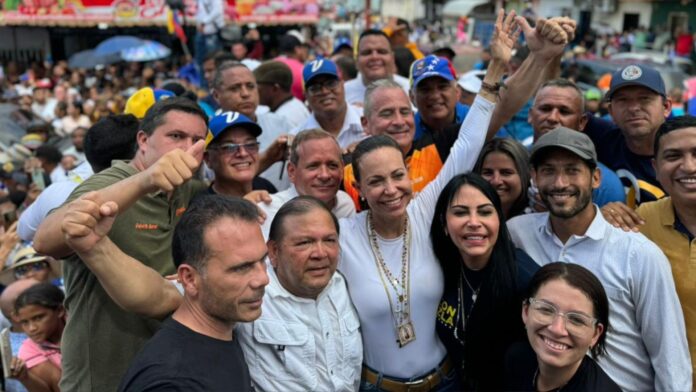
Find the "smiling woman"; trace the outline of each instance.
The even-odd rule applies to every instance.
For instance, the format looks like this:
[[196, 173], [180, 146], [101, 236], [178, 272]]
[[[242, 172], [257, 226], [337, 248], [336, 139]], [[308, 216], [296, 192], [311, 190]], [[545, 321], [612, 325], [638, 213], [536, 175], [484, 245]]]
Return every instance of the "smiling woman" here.
[[[620, 391], [620, 389], [593, 360], [604, 354], [606, 333], [609, 327], [609, 305], [606, 293], [600, 281], [588, 270], [581, 266], [570, 263], [555, 262], [546, 265], [535, 274], [529, 285], [528, 297], [524, 303], [522, 314], [529, 342], [517, 344], [511, 348], [506, 357], [505, 372], [506, 390], [526, 391], [551, 390], [578, 391]], [[589, 349], [592, 357], [586, 355]]]
[[500, 198], [491, 185], [479, 175], [471, 173], [456, 176], [445, 187], [439, 197], [430, 231], [433, 248], [444, 273], [445, 290], [438, 308], [436, 325], [438, 334], [455, 363], [464, 389], [469, 390], [502, 390], [502, 366], [505, 353], [512, 343], [523, 338], [523, 329], [519, 314], [528, 282], [539, 267], [525, 252], [514, 248], [506, 228]]
[[[373, 136], [360, 142], [354, 150], [352, 158], [355, 181], [354, 185], [371, 209], [340, 221], [341, 229], [339, 270], [345, 275], [351, 297], [359, 317], [363, 335], [364, 355], [361, 390], [456, 390], [458, 386], [454, 365], [435, 331], [435, 317], [443, 289], [444, 278], [428, 240], [429, 231], [438, 195], [447, 182], [458, 173], [471, 170], [483, 144], [497, 96], [495, 91], [482, 89], [463, 123], [449, 156], [436, 178], [415, 197], [400, 145], [387, 135]], [[498, 17], [492, 46], [493, 60], [484, 81], [492, 86], [499, 82], [516, 38], [513, 28], [514, 12], [504, 19], [501, 11]]]

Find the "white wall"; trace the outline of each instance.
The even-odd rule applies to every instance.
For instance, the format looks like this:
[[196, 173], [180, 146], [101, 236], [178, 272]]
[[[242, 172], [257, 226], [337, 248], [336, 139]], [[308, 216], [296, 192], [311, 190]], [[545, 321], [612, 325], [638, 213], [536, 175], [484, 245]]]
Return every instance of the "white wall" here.
[[386, 18], [392, 16], [402, 18], [408, 21], [425, 17], [425, 7], [422, 0], [382, 0], [382, 16]]
[[593, 13], [593, 22], [595, 23], [600, 21], [605, 22], [614, 29], [619, 32], [623, 30], [624, 13], [635, 13], [639, 14], [639, 25], [649, 27], [652, 13], [652, 5], [650, 1], [632, 0], [634, 1], [620, 1], [616, 13], [608, 14]]
[[577, 20], [579, 16], [579, 11], [574, 5], [574, 0], [540, 0], [537, 5], [536, 11], [538, 16], [543, 18], [559, 16], [562, 15], [563, 9], [570, 9], [572, 13], [571, 12], [571, 17]]

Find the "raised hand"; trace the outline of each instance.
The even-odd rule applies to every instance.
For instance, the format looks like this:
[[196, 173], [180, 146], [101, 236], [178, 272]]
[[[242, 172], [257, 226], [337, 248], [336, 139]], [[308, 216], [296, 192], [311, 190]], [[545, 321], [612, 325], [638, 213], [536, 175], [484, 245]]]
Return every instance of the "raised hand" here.
[[111, 228], [118, 212], [118, 206], [115, 202], [109, 201], [102, 204], [98, 198], [98, 192], [90, 192], [71, 202], [68, 206], [61, 227], [66, 242], [71, 248], [77, 252], [87, 252], [93, 249], [98, 242], [107, 235]]
[[562, 54], [565, 47], [569, 41], [569, 35], [567, 31], [573, 30], [574, 37], [574, 21], [572, 24], [565, 19], [569, 18], [547, 20], [542, 18], [538, 19], [535, 28], [531, 27], [525, 18], [518, 17], [517, 22], [525, 36], [530, 52], [542, 57], [544, 59], [550, 60]]
[[504, 64], [507, 64], [512, 55], [512, 50], [514, 47], [520, 32], [515, 21], [515, 10], [511, 11], [506, 17], [504, 14], [504, 10], [500, 9], [498, 12], [495, 24], [495, 28], [490, 45], [491, 54], [492, 58], [499, 61]]
[[184, 151], [180, 149], [175, 149], [164, 155], [151, 166], [142, 173], [144, 177], [146, 189], [150, 192], [161, 190], [166, 192], [170, 192], [193, 177], [201, 163], [205, 146], [204, 140], [200, 140]]

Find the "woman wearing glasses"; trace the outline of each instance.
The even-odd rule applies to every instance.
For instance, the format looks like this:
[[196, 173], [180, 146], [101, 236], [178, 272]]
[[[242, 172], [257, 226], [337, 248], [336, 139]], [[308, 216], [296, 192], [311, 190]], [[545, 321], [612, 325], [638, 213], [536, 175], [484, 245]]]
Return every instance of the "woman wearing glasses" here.
[[260, 170], [259, 145], [257, 138], [262, 132], [260, 126], [241, 113], [235, 112], [224, 112], [212, 118], [210, 122], [208, 135], [206, 140], [207, 144], [204, 159], [208, 168], [214, 172], [215, 178], [209, 187], [206, 193], [242, 197], [254, 190], [265, 190], [271, 193], [275, 193], [276, 189], [269, 181], [256, 175]]
[[0, 274], [0, 283], [7, 285], [14, 280], [27, 279], [33, 279], [43, 283], [52, 283], [58, 287], [62, 287], [62, 282], [60, 278], [60, 266], [58, 262], [44, 255], [39, 254], [30, 246], [25, 246], [17, 251], [13, 257], [12, 264]]
[[445, 187], [439, 197], [430, 231], [433, 248], [444, 273], [444, 293], [438, 308], [436, 325], [438, 334], [456, 365], [462, 386], [466, 390], [500, 390], [503, 386], [503, 365], [505, 353], [512, 343], [524, 339], [524, 329], [519, 317], [522, 300], [526, 293], [527, 285], [538, 266], [526, 253], [514, 247], [507, 231], [500, 198], [491, 184], [476, 173], [457, 175]]
[[496, 22], [496, 29], [491, 45], [493, 57], [484, 81], [488, 87], [481, 90], [464, 122], [448, 158], [436, 179], [414, 197], [401, 149], [391, 137], [384, 135], [370, 137], [359, 143], [352, 155], [356, 187], [369, 206], [370, 210], [349, 218], [341, 219], [341, 256], [339, 268], [346, 278], [351, 297], [360, 319], [363, 337], [364, 355], [361, 390], [451, 390], [456, 388], [453, 364], [447, 357], [447, 351], [435, 332], [435, 315], [443, 290], [443, 276], [428, 241], [429, 231], [437, 198], [444, 186], [456, 173], [471, 170], [482, 146], [497, 96], [494, 86], [500, 81], [516, 37], [513, 31], [514, 12], [504, 19], [501, 11]]
[[542, 267], [533, 277], [529, 286], [529, 295], [523, 306], [522, 316], [527, 332], [528, 342], [517, 344], [512, 347], [506, 356], [506, 389], [521, 391], [620, 391], [620, 389], [598, 365], [595, 360], [605, 353], [605, 339], [609, 324], [609, 307], [606, 293], [600, 281], [588, 270], [576, 264], [556, 262]]

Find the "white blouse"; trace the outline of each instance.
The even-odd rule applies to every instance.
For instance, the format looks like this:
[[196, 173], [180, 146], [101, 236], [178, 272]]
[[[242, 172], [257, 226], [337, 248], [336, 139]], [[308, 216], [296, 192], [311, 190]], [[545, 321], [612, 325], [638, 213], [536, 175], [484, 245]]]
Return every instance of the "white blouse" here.
[[[454, 175], [472, 170], [482, 148], [495, 104], [478, 96], [461, 126], [459, 136], [438, 176], [412, 200], [406, 209], [410, 220], [411, 240], [409, 277], [410, 281], [410, 308], [416, 339], [400, 349], [397, 340], [396, 329], [388, 299], [370, 246], [366, 223], [367, 212], [363, 212], [353, 217], [340, 219], [341, 232], [340, 237], [341, 254], [339, 268], [346, 278], [350, 294], [359, 316], [363, 335], [364, 364], [386, 375], [401, 378], [412, 378], [428, 373], [438, 365], [446, 355], [446, 350], [436, 334], [435, 324], [437, 307], [441, 299], [444, 287], [443, 274], [432, 248], [429, 233], [437, 198], [444, 187]], [[396, 276], [400, 276], [403, 236], [395, 239], [383, 239], [378, 236], [379, 247], [388, 268]]]

